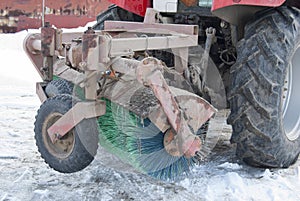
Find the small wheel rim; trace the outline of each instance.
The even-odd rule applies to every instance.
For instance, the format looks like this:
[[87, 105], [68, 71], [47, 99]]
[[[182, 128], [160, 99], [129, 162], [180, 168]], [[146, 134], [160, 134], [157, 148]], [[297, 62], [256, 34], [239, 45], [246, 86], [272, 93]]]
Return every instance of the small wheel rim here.
[[75, 140], [74, 128], [70, 131], [60, 139], [53, 143], [52, 142], [48, 134], [47, 129], [52, 125], [60, 118], [64, 115], [57, 113], [51, 113], [46, 119], [43, 125], [42, 133], [45, 146], [49, 153], [53, 156], [60, 159], [64, 159], [68, 157], [72, 152], [74, 148]]
[[298, 47], [294, 54], [287, 70], [287, 73], [283, 89], [283, 105], [282, 109], [283, 119], [284, 130], [286, 135], [289, 140], [293, 141], [299, 138], [300, 134], [300, 109], [298, 105], [300, 102], [300, 79], [296, 76], [300, 74], [300, 46], [298, 46]]

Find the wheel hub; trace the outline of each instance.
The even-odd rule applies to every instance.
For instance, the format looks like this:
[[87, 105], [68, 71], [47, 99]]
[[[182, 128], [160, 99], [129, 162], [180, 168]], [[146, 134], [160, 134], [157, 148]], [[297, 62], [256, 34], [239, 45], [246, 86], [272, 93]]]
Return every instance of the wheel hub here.
[[58, 113], [55, 113], [51, 114], [47, 117], [43, 126], [43, 139], [45, 143], [45, 145], [48, 151], [54, 156], [58, 158], [64, 159], [68, 157], [71, 154], [74, 147], [75, 140], [74, 129], [73, 129], [64, 136], [58, 140], [54, 143], [52, 143], [47, 131], [49, 127], [54, 124], [57, 120], [63, 116], [62, 114]]
[[300, 79], [296, 75], [300, 75], [300, 65], [299, 67], [300, 59], [300, 45], [295, 52], [290, 63], [284, 85], [283, 92], [283, 105], [282, 110], [283, 118], [284, 130], [288, 139], [292, 141], [297, 140], [300, 135], [300, 109], [298, 105], [300, 101], [299, 86], [300, 88]]

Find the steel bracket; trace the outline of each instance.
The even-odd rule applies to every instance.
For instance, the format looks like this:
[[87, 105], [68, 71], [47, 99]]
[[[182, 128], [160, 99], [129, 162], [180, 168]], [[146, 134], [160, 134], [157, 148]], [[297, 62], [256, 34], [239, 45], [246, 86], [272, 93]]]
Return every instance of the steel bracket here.
[[101, 116], [105, 114], [106, 110], [106, 105], [105, 101], [92, 101], [88, 102], [79, 102], [76, 104], [65, 114], [57, 121], [50, 127], [49, 127], [47, 131], [50, 138], [54, 144], [57, 140], [61, 138], [66, 134], [73, 128], [82, 121], [82, 120]]

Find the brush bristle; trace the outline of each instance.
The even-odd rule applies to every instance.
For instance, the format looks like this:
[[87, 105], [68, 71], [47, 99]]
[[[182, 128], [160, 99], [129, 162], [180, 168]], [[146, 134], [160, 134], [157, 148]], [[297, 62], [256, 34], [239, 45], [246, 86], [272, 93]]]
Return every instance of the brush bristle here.
[[118, 156], [123, 160], [128, 163], [141, 172], [161, 180], [174, 180], [182, 175], [188, 174], [192, 166], [198, 161], [194, 158], [188, 159], [184, 157], [175, 157], [170, 155], [165, 151], [163, 143], [164, 135], [149, 119], [142, 119], [122, 107], [110, 102], [109, 100], [106, 100], [107, 106], [105, 115], [99, 118], [98, 122], [100, 131], [100, 144], [110, 152]]

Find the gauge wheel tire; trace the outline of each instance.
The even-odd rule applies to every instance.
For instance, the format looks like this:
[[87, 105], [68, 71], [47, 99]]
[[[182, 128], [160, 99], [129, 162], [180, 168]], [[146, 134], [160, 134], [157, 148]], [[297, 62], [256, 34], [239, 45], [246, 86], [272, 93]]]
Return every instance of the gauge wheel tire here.
[[48, 136], [47, 129], [52, 125], [75, 104], [79, 100], [69, 95], [64, 94], [60, 95], [57, 95], [46, 100], [41, 106], [36, 117], [35, 126], [34, 130], [35, 134], [36, 144], [42, 157], [49, 166], [57, 171], [64, 173], [71, 173], [79, 171], [88, 166], [93, 160], [98, 148], [98, 129], [96, 121], [96, 118], [86, 119], [82, 121], [69, 132], [55, 143], [53, 144]]
[[238, 58], [236, 63], [231, 70], [231, 94], [229, 98], [231, 111], [228, 121], [233, 126], [233, 134], [231, 140], [233, 143], [237, 143], [237, 148], [236, 153], [238, 157], [248, 164], [258, 167], [278, 168], [279, 167], [288, 167], [297, 161], [300, 149], [300, 109], [299, 105], [300, 97], [300, 80], [298, 77], [300, 73], [300, 10], [289, 7], [279, 7], [279, 8], [266, 11], [257, 14], [255, 19], [246, 25], [244, 38], [238, 43]]
[[70, 96], [73, 92], [74, 84], [64, 79], [56, 79], [58, 80], [53, 80], [48, 83], [45, 89], [45, 91], [48, 97], [53, 97], [59, 94], [70, 94]]

